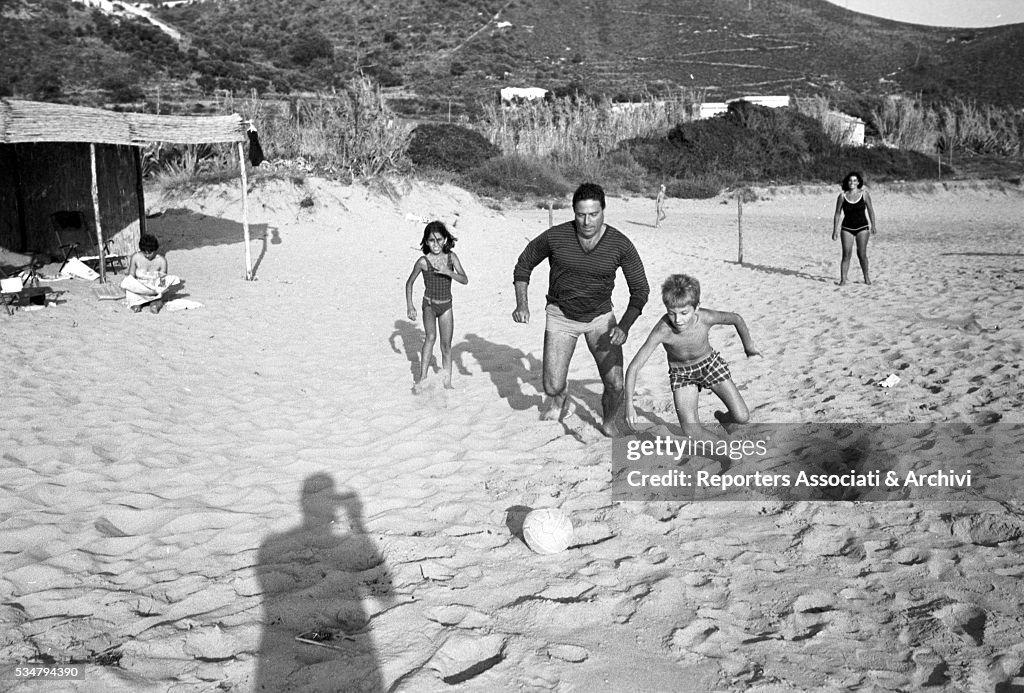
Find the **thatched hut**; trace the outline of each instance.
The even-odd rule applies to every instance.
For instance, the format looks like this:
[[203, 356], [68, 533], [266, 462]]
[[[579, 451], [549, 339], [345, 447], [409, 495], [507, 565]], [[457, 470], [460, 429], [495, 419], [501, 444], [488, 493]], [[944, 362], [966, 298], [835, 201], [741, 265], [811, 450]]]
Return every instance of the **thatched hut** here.
[[[111, 253], [128, 254], [136, 250], [139, 236], [145, 229], [145, 209], [140, 146], [153, 142], [187, 144], [237, 142], [243, 185], [243, 204], [245, 208], [245, 163], [242, 143], [247, 140], [246, 125], [239, 115], [204, 117], [172, 116], [112, 112], [99, 109], [47, 103], [0, 99], [0, 246], [19, 252], [36, 252], [59, 256], [58, 242], [49, 219], [57, 211], [79, 211], [88, 220], [100, 246], [109, 240]], [[243, 224], [246, 244], [246, 278], [251, 276], [248, 236], [247, 210], [243, 210]]]

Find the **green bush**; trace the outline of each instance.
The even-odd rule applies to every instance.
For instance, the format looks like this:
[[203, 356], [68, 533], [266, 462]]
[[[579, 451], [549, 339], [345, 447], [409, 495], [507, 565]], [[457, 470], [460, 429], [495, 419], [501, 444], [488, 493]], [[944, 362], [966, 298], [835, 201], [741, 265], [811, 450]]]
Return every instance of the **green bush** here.
[[[936, 177], [938, 165], [934, 159], [919, 152], [907, 150], [900, 150], [883, 147], [843, 147], [834, 161], [828, 162], [831, 179], [838, 182], [850, 171], [855, 170], [862, 171], [869, 184], [874, 180], [918, 180]], [[943, 170], [947, 176], [956, 173], [944, 161]]]
[[622, 143], [634, 159], [656, 177], [667, 181], [667, 191], [674, 197], [711, 197], [723, 189], [745, 183], [798, 183], [810, 180], [837, 181], [850, 170], [862, 170], [867, 177], [877, 179], [918, 179], [934, 177], [937, 172], [937, 164], [927, 156], [915, 152], [882, 148], [840, 147], [832, 142], [816, 119], [788, 108], [771, 109], [743, 102], [732, 103], [727, 113], [709, 119], [678, 124], [663, 138], [639, 138]]
[[629, 151], [624, 149], [617, 149], [603, 157], [558, 165], [555, 166], [562, 178], [571, 181], [600, 181], [606, 192], [610, 194], [652, 194], [658, 187], [658, 181], [648, 173], [646, 169], [637, 162]]
[[321, 32], [316, 30], [295, 37], [289, 49], [289, 56], [294, 64], [300, 67], [307, 67], [316, 60], [321, 59], [330, 60], [334, 55], [334, 49], [333, 44], [329, 38]]
[[455, 173], [463, 173], [481, 165], [501, 152], [478, 132], [452, 124], [420, 124], [413, 132], [407, 155], [414, 165], [425, 168], [432, 168]]
[[521, 201], [531, 196], [560, 197], [572, 192], [575, 187], [563, 178], [549, 163], [542, 160], [515, 156], [502, 156], [488, 160], [465, 174], [463, 185], [475, 192], [495, 197], [509, 197]]

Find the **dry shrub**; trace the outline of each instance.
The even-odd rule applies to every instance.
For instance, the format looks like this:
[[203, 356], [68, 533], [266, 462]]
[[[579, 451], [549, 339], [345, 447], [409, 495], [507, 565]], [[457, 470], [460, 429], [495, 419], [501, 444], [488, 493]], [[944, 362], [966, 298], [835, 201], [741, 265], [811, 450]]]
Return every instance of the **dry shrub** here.
[[267, 159], [304, 160], [311, 163], [314, 170], [324, 173], [346, 173], [353, 176], [366, 177], [404, 170], [409, 166], [406, 156], [412, 128], [399, 120], [386, 104], [378, 86], [366, 76], [352, 79], [345, 90], [311, 97], [292, 97], [278, 102], [264, 102], [254, 95], [236, 104], [231, 98], [224, 103], [224, 110], [236, 110], [256, 125]]

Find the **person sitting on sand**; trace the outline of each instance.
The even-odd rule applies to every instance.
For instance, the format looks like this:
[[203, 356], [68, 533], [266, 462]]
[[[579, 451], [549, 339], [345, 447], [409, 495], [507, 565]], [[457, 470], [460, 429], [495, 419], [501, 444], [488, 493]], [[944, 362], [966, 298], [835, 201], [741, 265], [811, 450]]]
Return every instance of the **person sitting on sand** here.
[[716, 325], [731, 325], [735, 327], [748, 357], [761, 355], [753, 344], [747, 327], [740, 314], [700, 308], [700, 283], [694, 278], [684, 274], [673, 274], [662, 285], [662, 296], [667, 312], [656, 324], [628, 367], [625, 379], [626, 422], [635, 430], [638, 418], [632, 399], [638, 374], [659, 344], [665, 348], [669, 363], [669, 375], [677, 417], [685, 435], [718, 438], [700, 424], [698, 417], [698, 395], [703, 388], [712, 390], [728, 408], [727, 412], [716, 412], [715, 416], [728, 432], [733, 425], [746, 423], [749, 419], [747, 406], [733, 381], [727, 364], [709, 342], [709, 329]]
[[125, 291], [127, 303], [132, 312], [139, 313], [147, 304], [151, 313], [158, 313], [163, 306], [163, 298], [169, 290], [179, 283], [179, 278], [168, 274], [168, 265], [165, 256], [158, 253], [159, 243], [155, 237], [149, 234], [141, 234], [139, 242], [139, 251], [133, 254], [130, 259], [127, 275], [122, 281], [121, 286]]
[[425, 338], [420, 357], [420, 374], [413, 390], [418, 393], [424, 385], [432, 355], [437, 333], [440, 327], [443, 384], [446, 389], [452, 389], [452, 364], [451, 347], [454, 327], [451, 286], [452, 279], [464, 285], [469, 282], [457, 255], [452, 250], [457, 240], [441, 221], [431, 221], [425, 227], [420, 247], [423, 254], [416, 262], [406, 284], [407, 315], [410, 320], [416, 320], [416, 310], [412, 301], [413, 286], [416, 278], [422, 274], [425, 288], [422, 304]]
[[841, 239], [842, 251], [839, 286], [845, 285], [854, 246], [856, 245], [858, 260], [862, 271], [865, 284], [871, 284], [869, 276], [867, 249], [869, 239], [872, 233], [877, 233], [873, 208], [870, 196], [864, 185], [864, 178], [858, 171], [851, 171], [843, 180], [841, 185], [843, 192], [838, 196], [834, 216], [832, 240]]

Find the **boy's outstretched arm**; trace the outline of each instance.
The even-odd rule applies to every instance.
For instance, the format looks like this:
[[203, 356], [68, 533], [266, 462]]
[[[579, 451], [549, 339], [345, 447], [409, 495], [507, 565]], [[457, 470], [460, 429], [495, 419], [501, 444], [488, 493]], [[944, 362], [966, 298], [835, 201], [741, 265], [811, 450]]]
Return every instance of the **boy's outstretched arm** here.
[[663, 320], [659, 320], [644, 343], [631, 361], [627, 369], [624, 381], [624, 388], [623, 401], [625, 405], [625, 418], [629, 427], [635, 429], [638, 419], [632, 400], [635, 389], [637, 376], [657, 347], [663, 340], [665, 332]]
[[737, 313], [728, 313], [731, 318], [731, 324], [734, 325], [743, 345], [745, 353], [747, 357], [760, 356], [760, 352], [755, 346], [750, 335], [748, 327], [742, 317]]
[[726, 324], [734, 326], [744, 348], [745, 353], [747, 357], [760, 356], [761, 354], [754, 344], [750, 335], [749, 330], [744, 320], [738, 313], [706, 309], [702, 308], [701, 310], [712, 325], [722, 324]]

